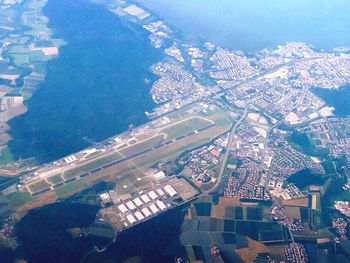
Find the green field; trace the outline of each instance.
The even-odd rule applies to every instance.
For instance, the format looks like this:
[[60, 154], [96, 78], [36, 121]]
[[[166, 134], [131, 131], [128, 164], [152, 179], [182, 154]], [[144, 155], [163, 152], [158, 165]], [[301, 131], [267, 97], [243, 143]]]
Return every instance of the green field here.
[[12, 53], [14, 54], [10, 54], [11, 58], [12, 58], [13, 62], [16, 66], [22, 66], [20, 65], [28, 64], [28, 55], [24, 53], [23, 54], [17, 53]]
[[114, 153], [104, 157], [100, 158], [96, 160], [86, 164], [70, 170], [66, 171], [63, 175], [66, 180], [77, 177], [78, 176], [110, 163], [117, 160], [122, 159], [122, 156], [118, 153]]
[[13, 45], [9, 50], [8, 52], [11, 54], [18, 53], [26, 53], [29, 51], [21, 45]]
[[49, 182], [55, 185], [60, 183], [63, 182], [63, 177], [62, 179], [61, 175], [54, 175], [56, 176], [52, 176], [46, 179], [49, 181]]
[[50, 187], [52, 185], [48, 184], [45, 180], [40, 180], [36, 182], [29, 185], [28, 187], [32, 193], [35, 193]]
[[146, 149], [157, 146], [158, 145], [163, 141], [164, 137], [163, 135], [159, 135], [157, 136], [140, 143], [136, 144], [133, 145], [127, 148], [120, 150], [119, 152], [126, 157], [127, 157], [140, 152]]
[[79, 192], [88, 187], [88, 186], [83, 179], [79, 179], [79, 180], [64, 185], [56, 189], [56, 193], [58, 197], [66, 197], [78, 192]]
[[164, 133], [168, 135], [169, 137], [174, 138], [188, 134], [189, 132], [197, 130], [211, 125], [213, 123], [210, 121], [206, 120], [196, 117], [189, 119], [179, 123], [166, 128], [160, 131], [159, 133]]
[[31, 200], [32, 199], [31, 195], [27, 192], [16, 192], [7, 196], [7, 200], [8, 199], [11, 206], [12, 207], [17, 207]]
[[47, 61], [51, 59], [51, 56], [45, 56], [43, 52], [39, 50], [35, 50], [37, 51], [31, 51], [28, 55], [28, 60], [31, 62], [38, 62]]
[[13, 156], [9, 149], [7, 148], [5, 148], [1, 150], [0, 155], [0, 165], [3, 165], [9, 163], [13, 160]]

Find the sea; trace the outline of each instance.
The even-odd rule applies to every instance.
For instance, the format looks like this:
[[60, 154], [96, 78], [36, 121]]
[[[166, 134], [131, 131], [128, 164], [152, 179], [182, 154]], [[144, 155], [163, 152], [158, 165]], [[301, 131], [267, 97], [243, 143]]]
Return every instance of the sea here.
[[326, 104], [332, 107], [334, 107], [334, 114], [339, 117], [345, 117], [350, 115], [350, 105], [349, 101], [350, 97], [350, 85], [348, 84], [335, 89], [330, 89], [317, 87], [311, 89], [313, 93], [325, 101]]
[[293, 41], [300, 41], [309, 43], [319, 49], [328, 50], [337, 47], [350, 46], [350, 36], [349, 32], [350, 24], [350, 1], [346, 0], [246, 0], [190, 0], [186, 1], [180, 0], [135, 0], [140, 4], [152, 10], [189, 37], [210, 41], [222, 47], [249, 52], [254, 52], [266, 48], [273, 48], [278, 45]]
[[[120, 132], [126, 131], [131, 124], [139, 125], [147, 121], [144, 111], [149, 111], [155, 106], [149, 93], [152, 83], [157, 77], [149, 72], [150, 66], [161, 59], [162, 52], [150, 45], [148, 33], [139, 26], [121, 19], [102, 7], [87, 0], [49, 0], [43, 12], [49, 19], [49, 26], [53, 29], [55, 37], [63, 39], [67, 44], [61, 48], [59, 57], [49, 62], [47, 66], [47, 74], [44, 82], [26, 103], [28, 112], [9, 121], [11, 138], [9, 148], [16, 158], [35, 157], [39, 163], [47, 162], [73, 153]], [[142, 5], [152, 10], [181, 32], [184, 38], [200, 39], [213, 42], [219, 46], [252, 52], [292, 41], [304, 41], [320, 49], [329, 49], [341, 46], [350, 46], [350, 15], [350, 1], [346, 0], [244, 0], [193, 0], [189, 1], [177, 0], [136, 0]]]

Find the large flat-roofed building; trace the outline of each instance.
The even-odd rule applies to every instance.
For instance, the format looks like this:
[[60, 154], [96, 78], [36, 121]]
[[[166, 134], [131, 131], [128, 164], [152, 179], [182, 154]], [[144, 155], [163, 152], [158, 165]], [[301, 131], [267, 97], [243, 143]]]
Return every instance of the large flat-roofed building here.
[[166, 205], [162, 202], [162, 201], [158, 200], [157, 199], [156, 204], [160, 209], [161, 211], [162, 209], [162, 211], [167, 209]]
[[130, 224], [132, 224], [136, 222], [137, 221], [134, 217], [134, 216], [130, 214], [131, 215], [129, 215], [126, 217]]
[[162, 171], [160, 171], [154, 174], [155, 181], [156, 180], [161, 180], [165, 178], [166, 176], [164, 172]]
[[145, 218], [142, 214], [141, 212], [137, 212], [133, 215], [138, 219], [136, 220], [140, 220], [139, 221], [144, 219]]
[[165, 192], [170, 196], [172, 197], [176, 195], [177, 193], [174, 188], [170, 185], [166, 185], [164, 188]]
[[123, 213], [125, 213], [129, 210], [128, 209], [124, 204], [122, 204], [118, 206], [119, 211]]
[[71, 156], [66, 157], [65, 156], [64, 161], [68, 164], [75, 162], [77, 159], [75, 155], [71, 155]]
[[141, 196], [142, 201], [145, 203], [149, 203], [151, 201], [149, 197], [145, 194]]
[[153, 200], [157, 199], [158, 198], [157, 194], [153, 191], [150, 191], [148, 194], [151, 198]]
[[142, 213], [146, 216], [144, 217], [148, 217], [152, 215], [152, 214], [148, 208], [143, 208], [142, 211]]
[[151, 204], [149, 207], [153, 214], [155, 214], [159, 212], [159, 210], [156, 206], [155, 204]]
[[136, 205], [138, 207], [142, 206], [143, 204], [141, 200], [139, 200], [141, 199], [137, 197], [137, 199], [136, 197], [133, 201]]
[[161, 189], [157, 189], [156, 192], [157, 192], [159, 196], [164, 196], [165, 194], [163, 190]]
[[143, 9], [139, 7], [134, 4], [133, 4], [129, 6], [124, 8], [123, 11], [130, 15], [135, 16], [142, 20], [150, 16], [150, 14]]
[[136, 207], [132, 201], [128, 201], [126, 204], [127, 207], [131, 210], [137, 209], [136, 208]]

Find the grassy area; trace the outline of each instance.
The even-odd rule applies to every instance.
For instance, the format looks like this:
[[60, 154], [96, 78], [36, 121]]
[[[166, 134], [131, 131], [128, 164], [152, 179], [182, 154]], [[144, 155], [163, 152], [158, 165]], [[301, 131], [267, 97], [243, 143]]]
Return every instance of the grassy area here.
[[66, 197], [79, 192], [88, 187], [88, 186], [83, 179], [80, 179], [78, 180], [68, 184], [66, 184], [56, 189], [56, 193], [58, 197]]
[[14, 54], [10, 54], [11, 58], [12, 58], [13, 62], [16, 66], [21, 66], [25, 64], [28, 64], [28, 55], [24, 53], [12, 53]]
[[16, 192], [7, 196], [7, 200], [8, 199], [11, 206], [13, 207], [17, 207], [31, 200], [32, 198], [32, 197], [29, 193], [25, 192]]
[[127, 148], [120, 150], [120, 153], [125, 156], [127, 157], [140, 152], [160, 144], [163, 141], [164, 137], [163, 135], [159, 135], [143, 142], [136, 144], [133, 145]]
[[221, 119], [215, 122], [217, 126], [219, 126], [232, 125], [232, 124], [229, 120], [225, 118], [226, 119]]
[[26, 53], [29, 51], [21, 45], [14, 45], [10, 48], [9, 52], [10, 54], [21, 53]]
[[0, 157], [0, 165], [2, 165], [12, 162], [14, 158], [11, 152], [8, 148], [5, 148], [1, 150]]
[[28, 60], [31, 62], [39, 62], [46, 61], [52, 58], [50, 57], [52, 56], [45, 56], [43, 52], [39, 50], [35, 50], [37, 51], [31, 51], [28, 55]]
[[103, 166], [117, 160], [121, 159], [123, 157], [118, 153], [114, 153], [112, 154], [105, 156], [107, 157], [100, 158], [86, 164], [70, 170], [66, 171], [63, 176], [67, 180], [76, 177], [85, 173], [91, 171], [95, 169]]
[[56, 176], [52, 176], [46, 179], [49, 181], [49, 182], [55, 185], [56, 184], [63, 182], [63, 177], [62, 179], [61, 175], [54, 175]]
[[40, 180], [36, 182], [29, 185], [28, 188], [29, 188], [31, 192], [35, 193], [50, 187], [50, 183], [49, 185], [45, 180]]
[[315, 143], [312, 139], [310, 140], [308, 136], [304, 133], [298, 131], [294, 131], [291, 135], [287, 136], [287, 140], [292, 143], [296, 145], [298, 149], [308, 155], [318, 157], [321, 159], [327, 159], [329, 155], [329, 149], [327, 148], [317, 148], [315, 147]]
[[171, 138], [177, 138], [177, 137], [185, 135], [192, 131], [194, 131], [208, 126], [212, 124], [212, 122], [196, 117], [192, 118], [184, 121], [166, 128], [160, 131], [160, 133], [164, 133], [168, 134]]

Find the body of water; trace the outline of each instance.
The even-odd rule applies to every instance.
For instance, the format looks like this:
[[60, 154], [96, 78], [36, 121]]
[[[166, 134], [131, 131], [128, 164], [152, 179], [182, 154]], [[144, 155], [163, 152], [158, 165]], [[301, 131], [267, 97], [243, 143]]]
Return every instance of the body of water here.
[[27, 102], [28, 112], [10, 121], [10, 133], [13, 139], [9, 144], [10, 149], [16, 157], [25, 158], [34, 156], [41, 162], [53, 160], [77, 151], [90, 145], [92, 141], [101, 141], [113, 135], [127, 130], [129, 124], [138, 125], [148, 120], [143, 113], [154, 106], [149, 91], [155, 76], [149, 72], [149, 67], [161, 58], [161, 53], [150, 45], [147, 32], [139, 26], [130, 23], [121, 19], [101, 6], [94, 4], [87, 0], [49, 0], [44, 9], [44, 13], [49, 19], [49, 26], [53, 29], [55, 37], [63, 39], [67, 44], [60, 48], [59, 57], [50, 61], [47, 66], [47, 74], [44, 82]]
[[350, 28], [350, 1], [346, 0], [246, 0], [191, 0], [187, 1], [179, 0], [136, 0], [141, 4], [163, 17], [171, 24], [188, 35], [198, 37], [215, 43], [219, 46], [247, 51], [254, 51], [282, 44], [291, 41], [300, 41], [309, 43], [318, 48], [329, 49], [341, 46], [350, 46], [350, 36], [348, 28]]
[[320, 174], [316, 174], [312, 171], [309, 169], [304, 169], [288, 177], [287, 182], [295, 184], [298, 188], [303, 189], [311, 185], [318, 185], [322, 186], [325, 182], [328, 177]]
[[340, 117], [344, 117], [350, 115], [350, 85], [346, 85], [336, 89], [314, 88], [313, 87], [312, 92], [326, 102], [327, 105], [335, 108], [334, 114]]

